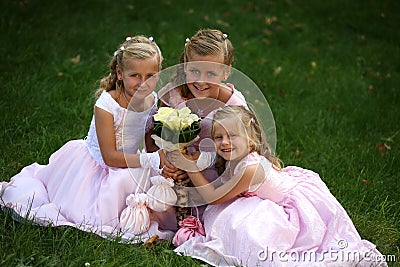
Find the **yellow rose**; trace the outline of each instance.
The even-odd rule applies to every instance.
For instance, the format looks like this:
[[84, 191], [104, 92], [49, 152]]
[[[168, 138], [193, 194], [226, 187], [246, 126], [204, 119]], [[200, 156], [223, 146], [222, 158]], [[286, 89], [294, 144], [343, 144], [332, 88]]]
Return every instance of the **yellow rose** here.
[[185, 129], [191, 126], [193, 122], [198, 121], [200, 118], [195, 114], [189, 114], [187, 117], [183, 118], [181, 123], [182, 129]]
[[177, 131], [180, 129], [181, 125], [181, 118], [178, 117], [176, 113], [171, 113], [169, 117], [163, 122], [163, 125], [167, 127], [172, 130]]
[[178, 110], [179, 117], [184, 118], [190, 115], [191, 114], [191, 110], [188, 107], [184, 107]]
[[159, 121], [163, 123], [164, 124], [168, 119], [168, 118], [174, 114], [177, 115], [177, 111], [175, 109], [168, 107], [160, 107], [157, 113], [153, 115], [155, 121]]

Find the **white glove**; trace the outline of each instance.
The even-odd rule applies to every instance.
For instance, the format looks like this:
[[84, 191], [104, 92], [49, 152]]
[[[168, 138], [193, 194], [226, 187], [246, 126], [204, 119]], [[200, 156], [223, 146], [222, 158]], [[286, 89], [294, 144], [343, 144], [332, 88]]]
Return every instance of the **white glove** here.
[[158, 151], [157, 152], [149, 153], [140, 153], [140, 163], [141, 167], [146, 168], [152, 168], [158, 171], [161, 169], [159, 169], [160, 163], [160, 159]]
[[216, 156], [216, 152], [207, 152], [201, 151], [199, 157], [197, 160], [196, 164], [200, 171], [201, 171], [209, 167], [215, 163]]

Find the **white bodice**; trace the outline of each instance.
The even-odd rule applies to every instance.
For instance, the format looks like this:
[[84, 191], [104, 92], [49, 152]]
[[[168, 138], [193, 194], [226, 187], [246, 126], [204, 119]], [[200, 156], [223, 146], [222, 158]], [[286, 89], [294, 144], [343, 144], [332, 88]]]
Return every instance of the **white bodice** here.
[[[118, 151], [123, 151], [129, 153], [137, 153], [144, 140], [145, 134], [152, 126], [152, 117], [157, 109], [157, 96], [153, 91], [153, 95], [155, 100], [153, 106], [148, 110], [141, 112], [137, 112], [123, 108], [116, 102], [108, 92], [104, 90], [94, 105], [112, 114], [114, 119], [114, 126], [116, 141], [116, 146]], [[94, 115], [92, 119], [86, 140], [86, 145], [95, 160], [104, 167], [106, 167], [102, 158], [97, 136]]]

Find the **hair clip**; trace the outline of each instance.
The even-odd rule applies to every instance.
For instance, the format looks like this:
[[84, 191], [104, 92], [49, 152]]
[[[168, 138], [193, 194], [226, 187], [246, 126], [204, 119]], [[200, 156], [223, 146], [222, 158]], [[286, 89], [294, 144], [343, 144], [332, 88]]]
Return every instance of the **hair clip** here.
[[227, 39], [228, 37], [228, 35], [224, 33], [223, 35], [222, 33], [223, 39]]
[[154, 39], [151, 35], [148, 39], [149, 39], [151, 43], [152, 41], [153, 43]]
[[190, 40], [191, 39], [187, 38], [185, 40], [185, 47], [187, 44]]
[[126, 50], [125, 49], [124, 46], [121, 46], [120, 49], [122, 51]]
[[130, 41], [132, 38], [133, 37], [126, 37], [126, 41]]
[[114, 53], [114, 56], [117, 56], [118, 52], [118, 51], [117, 49]]
[[251, 123], [255, 123], [255, 119], [252, 117], [250, 121]]

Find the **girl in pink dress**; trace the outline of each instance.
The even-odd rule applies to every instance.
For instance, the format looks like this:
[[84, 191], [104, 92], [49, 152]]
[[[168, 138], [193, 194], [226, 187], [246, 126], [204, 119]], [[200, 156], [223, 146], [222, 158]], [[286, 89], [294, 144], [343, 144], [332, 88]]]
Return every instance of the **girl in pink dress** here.
[[[231, 68], [234, 56], [234, 49], [227, 35], [218, 30], [212, 29], [204, 29], [197, 32], [194, 36], [186, 39], [185, 47], [180, 60], [181, 64], [177, 65], [176, 76], [172, 78], [172, 81], [160, 90], [158, 94], [162, 102], [162, 105], [177, 108], [188, 107], [202, 119], [201, 124], [201, 130], [199, 134], [199, 140], [189, 146], [187, 151], [194, 151], [215, 152], [214, 146], [211, 137], [211, 124], [214, 111], [218, 108], [227, 105], [240, 105], [247, 106], [245, 99], [241, 92], [236, 89], [233, 84], [225, 83], [231, 73]], [[187, 178], [187, 173], [167, 163], [163, 168], [162, 174], [166, 177], [172, 177], [177, 180]], [[217, 178], [218, 174], [213, 166], [203, 170], [204, 176], [211, 181]], [[203, 206], [198, 209], [197, 215], [201, 218], [201, 214], [205, 207]], [[184, 213], [180, 218], [187, 217]], [[192, 213], [196, 211], [189, 212], [187, 208], [186, 213]]]
[[216, 146], [218, 157], [216, 164], [221, 173], [218, 183], [210, 183], [197, 168], [196, 161], [197, 153], [183, 155], [177, 152], [171, 155], [171, 162], [187, 172], [190, 179], [205, 202], [210, 203], [203, 214], [205, 235], [198, 234], [174, 249], [178, 253], [200, 259], [215, 266], [387, 266], [384, 258], [372, 243], [361, 239], [349, 216], [321, 179], [316, 172], [293, 166], [281, 168], [279, 159], [272, 155], [266, 141], [262, 130], [254, 113], [240, 106], [228, 106], [218, 110], [214, 116], [212, 127], [212, 136]]
[[120, 214], [126, 206], [127, 195], [146, 191], [150, 186], [149, 177], [158, 171], [160, 159], [163, 155], [161, 150], [151, 153], [138, 153], [151, 127], [152, 116], [157, 109], [157, 95], [153, 92], [157, 79], [156, 74], [161, 70], [162, 56], [160, 49], [151, 37], [137, 36], [127, 38], [115, 52], [110, 63], [110, 74], [101, 80], [94, 109], [94, 113], [86, 139], [69, 141], [51, 156], [48, 165], [33, 164], [24, 168], [8, 182], [0, 183], [0, 207], [10, 209], [21, 218], [31, 219], [41, 225], [49, 225], [53, 226], [68, 225], [87, 231], [94, 232], [102, 236], [117, 235], [134, 242], [143, 240], [156, 234], [165, 239], [170, 238], [174, 231], [167, 230], [168, 226], [163, 225], [164, 230], [159, 230], [159, 223], [153, 220], [146, 232], [138, 237], [129, 232], [120, 232]]
[[[234, 49], [227, 35], [218, 30], [212, 29], [199, 30], [192, 38], [187, 38], [184, 50], [180, 59], [180, 63], [177, 67], [177, 73], [172, 82], [168, 84], [163, 88], [158, 93], [163, 105], [178, 108], [186, 106], [202, 118], [201, 125], [200, 139], [189, 147], [189, 151], [215, 151], [214, 146], [211, 141], [211, 132], [210, 132], [213, 113], [218, 108], [227, 105], [240, 105], [247, 106], [246, 101], [241, 92], [236, 89], [233, 84], [225, 83], [223, 81], [227, 80], [230, 74], [234, 56]], [[218, 176], [214, 168], [212, 167], [205, 170], [205, 176], [211, 181]], [[170, 177], [179, 175], [176, 169], [171, 169], [166, 166], [163, 171], [164, 175]]]

